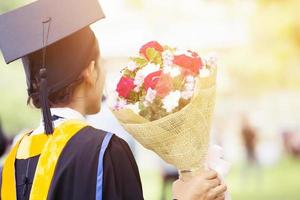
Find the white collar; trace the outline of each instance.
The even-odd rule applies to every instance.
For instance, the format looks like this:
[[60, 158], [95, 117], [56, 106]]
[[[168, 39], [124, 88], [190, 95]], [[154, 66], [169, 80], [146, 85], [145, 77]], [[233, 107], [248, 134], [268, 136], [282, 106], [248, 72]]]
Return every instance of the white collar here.
[[[50, 110], [53, 117], [54, 115], [59, 117], [61, 117], [53, 122], [54, 126], [54, 128], [58, 126], [67, 120], [77, 120], [86, 121], [85, 117], [79, 112], [73, 109], [66, 107], [62, 108], [51, 108]], [[34, 135], [44, 133], [44, 126], [43, 119], [41, 119], [40, 122], [39, 127], [32, 132], [31, 135]]]
[[51, 111], [52, 116], [57, 115], [55, 116], [61, 117], [65, 119], [70, 119], [85, 120], [85, 117], [79, 112], [73, 109], [66, 107], [62, 108], [52, 108], [50, 109]]

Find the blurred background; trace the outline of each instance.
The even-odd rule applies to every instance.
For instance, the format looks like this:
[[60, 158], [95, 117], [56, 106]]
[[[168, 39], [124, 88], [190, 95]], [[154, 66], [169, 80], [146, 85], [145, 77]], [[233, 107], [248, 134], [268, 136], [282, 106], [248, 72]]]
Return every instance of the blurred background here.
[[[233, 200], [300, 200], [300, 21], [300, 0], [113, 0], [100, 0], [107, 17], [93, 26], [100, 43], [103, 65], [106, 69], [108, 86], [112, 86], [117, 79], [120, 69], [126, 65], [128, 56], [135, 55], [141, 45], [151, 40], [156, 40], [163, 44], [196, 50], [204, 56], [212, 52], [217, 54], [219, 62], [218, 93], [212, 132], [212, 143], [221, 145], [225, 151], [225, 158], [232, 163], [232, 169], [227, 179]], [[27, 96], [25, 78], [20, 62], [16, 62], [7, 67], [0, 55], [0, 89], [1, 93], [0, 114], [1, 121], [0, 142], [0, 153], [4, 153], [5, 147], [15, 135], [27, 129], [35, 128], [39, 122], [40, 112], [26, 105]], [[117, 133], [128, 141], [138, 162], [144, 190], [145, 199], [154, 200], [171, 199], [171, 182], [176, 179], [176, 170], [164, 163], [153, 153], [136, 144], [133, 140], [118, 124], [104, 102], [101, 113], [87, 118], [94, 126]], [[7, 0], [0, 3], [0, 14], [32, 2], [32, 0]]]

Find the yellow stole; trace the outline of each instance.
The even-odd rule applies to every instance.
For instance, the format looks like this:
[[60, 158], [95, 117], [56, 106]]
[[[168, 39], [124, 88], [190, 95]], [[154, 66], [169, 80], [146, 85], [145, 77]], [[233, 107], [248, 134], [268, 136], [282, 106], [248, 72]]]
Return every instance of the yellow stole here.
[[[55, 129], [53, 134], [49, 135], [36, 135], [30, 136], [24, 135], [11, 150], [9, 154], [4, 163], [2, 173], [2, 177], [1, 200], [16, 200], [15, 166], [14, 165], [16, 158], [20, 159], [24, 159], [38, 155], [40, 155], [35, 174], [30, 194], [30, 200], [46, 200], [51, 183], [54, 173], [56, 165], [62, 151], [69, 140], [79, 131], [83, 128], [87, 126], [87, 124], [81, 121], [75, 120], [68, 120], [56, 128]], [[38, 145], [32, 145], [33, 143]], [[19, 150], [19, 146], [21, 147]], [[38, 141], [40, 142], [33, 142]]]

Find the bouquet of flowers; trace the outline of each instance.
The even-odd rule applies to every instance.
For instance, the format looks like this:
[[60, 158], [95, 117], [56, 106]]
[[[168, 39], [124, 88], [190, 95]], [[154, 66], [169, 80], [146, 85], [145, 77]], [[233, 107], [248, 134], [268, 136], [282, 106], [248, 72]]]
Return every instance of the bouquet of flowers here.
[[163, 46], [156, 41], [152, 41], [142, 46], [137, 57], [130, 57], [130, 63], [121, 71], [122, 75], [115, 91], [114, 100], [112, 111], [124, 128], [140, 143], [146, 148], [156, 152], [162, 159], [176, 167], [179, 171], [181, 178], [184, 180], [203, 169], [206, 156], [207, 156], [209, 143], [211, 120], [215, 102], [216, 84], [216, 60], [212, 57], [205, 59], [199, 56], [196, 52], [189, 50], [182, 50], [168, 46]]

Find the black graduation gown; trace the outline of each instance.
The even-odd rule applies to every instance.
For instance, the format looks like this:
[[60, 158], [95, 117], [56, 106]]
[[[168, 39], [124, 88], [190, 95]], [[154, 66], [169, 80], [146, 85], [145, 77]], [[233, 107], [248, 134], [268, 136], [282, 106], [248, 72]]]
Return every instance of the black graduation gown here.
[[[64, 148], [57, 163], [50, 187], [47, 200], [94, 200], [96, 195], [97, 170], [99, 163], [99, 154], [103, 140], [106, 134], [105, 132], [89, 126], [81, 130], [71, 138]], [[138, 168], [132, 153], [126, 142], [114, 134], [109, 142], [104, 154], [103, 161], [102, 192], [102, 199], [107, 200], [139, 200], [143, 198], [142, 188]], [[25, 200], [29, 199], [33, 179], [39, 156], [35, 156], [28, 159], [17, 159], [15, 163], [15, 171], [17, 190], [17, 200]], [[26, 170], [28, 170], [27, 175], [27, 179], [25, 178]]]

